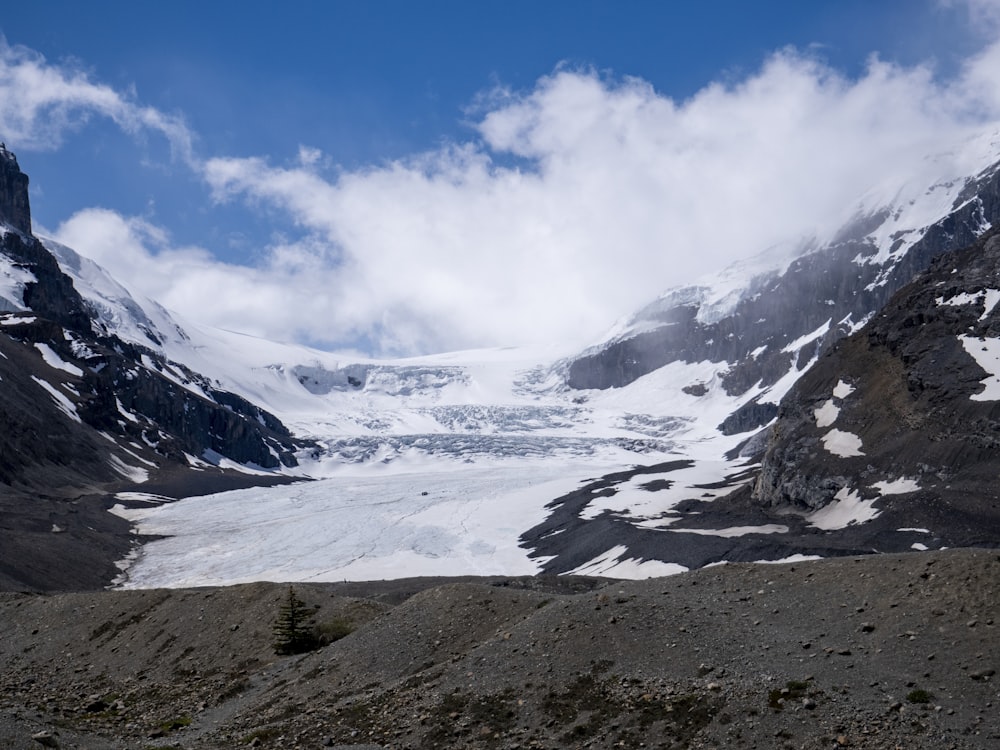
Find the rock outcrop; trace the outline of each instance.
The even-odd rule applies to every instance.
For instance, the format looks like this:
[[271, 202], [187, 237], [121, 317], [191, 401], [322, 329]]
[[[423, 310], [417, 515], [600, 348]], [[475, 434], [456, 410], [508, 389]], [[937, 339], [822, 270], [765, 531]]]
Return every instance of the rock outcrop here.
[[4, 144], [0, 144], [0, 222], [6, 223], [14, 229], [26, 235], [31, 235], [31, 223], [28, 190], [29, 177], [21, 171], [14, 154], [8, 150]]
[[809, 512], [839, 503], [870, 503], [874, 512], [892, 506], [909, 509], [911, 521], [907, 526], [933, 528], [937, 523], [967, 529], [965, 543], [988, 543], [1000, 538], [1000, 439], [1000, 307], [1000, 231], [993, 230], [966, 249], [939, 256], [917, 280], [900, 290], [865, 328], [833, 346], [795, 386], [782, 403], [776, 423], [772, 427], [752, 497], [765, 507]]

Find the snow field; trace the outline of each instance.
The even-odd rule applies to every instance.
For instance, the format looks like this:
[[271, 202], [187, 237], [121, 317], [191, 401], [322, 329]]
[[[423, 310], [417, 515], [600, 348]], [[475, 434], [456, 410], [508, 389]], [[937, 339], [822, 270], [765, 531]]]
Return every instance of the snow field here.
[[[260, 580], [285, 581], [372, 580], [416, 576], [481, 575], [517, 575], [538, 573], [541, 561], [530, 559], [526, 550], [518, 546], [519, 534], [546, 518], [545, 503], [578, 487], [570, 467], [554, 468], [538, 464], [442, 471], [433, 467], [411, 472], [379, 471], [376, 466], [332, 478], [281, 487], [247, 489], [138, 508], [114, 507], [114, 512], [134, 522], [138, 533], [169, 536], [147, 544], [128, 570], [122, 585], [127, 588], [223, 585]], [[593, 467], [576, 466], [577, 475], [586, 477]]]

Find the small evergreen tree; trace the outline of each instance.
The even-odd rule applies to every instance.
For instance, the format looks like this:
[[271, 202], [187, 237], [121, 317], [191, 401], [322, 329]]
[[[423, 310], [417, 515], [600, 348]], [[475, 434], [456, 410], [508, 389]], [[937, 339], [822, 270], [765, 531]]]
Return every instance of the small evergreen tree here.
[[296, 594], [293, 587], [289, 586], [288, 594], [279, 611], [278, 618], [273, 628], [275, 652], [280, 655], [288, 655], [304, 653], [318, 647], [318, 643], [312, 628], [310, 620], [310, 612]]

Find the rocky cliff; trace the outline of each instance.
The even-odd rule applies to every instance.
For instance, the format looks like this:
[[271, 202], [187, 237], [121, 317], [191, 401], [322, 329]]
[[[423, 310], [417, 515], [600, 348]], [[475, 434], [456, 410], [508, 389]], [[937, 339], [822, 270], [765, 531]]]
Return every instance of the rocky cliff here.
[[31, 223], [28, 190], [29, 177], [21, 171], [14, 154], [8, 150], [4, 144], [0, 143], [0, 216], [0, 220], [6, 223], [14, 229], [26, 235], [31, 235]]
[[933, 528], [945, 525], [966, 529], [965, 543], [995, 544], [1000, 535], [1000, 379], [1000, 231], [993, 230], [964, 250], [941, 255], [919, 279], [901, 289], [864, 329], [834, 345], [788, 394], [772, 427], [753, 492], [754, 501], [765, 507], [803, 512], [849, 504], [869, 504], [873, 514], [895, 507], [908, 527]]

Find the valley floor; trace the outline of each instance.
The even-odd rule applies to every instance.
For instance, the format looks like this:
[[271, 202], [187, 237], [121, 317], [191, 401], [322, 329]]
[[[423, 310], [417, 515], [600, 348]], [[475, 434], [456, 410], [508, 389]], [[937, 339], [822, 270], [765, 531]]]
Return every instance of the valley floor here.
[[297, 584], [294, 588], [327, 631], [346, 625], [351, 634], [304, 656], [275, 656], [271, 633], [288, 585], [257, 583], [219, 588], [119, 591], [48, 595], [0, 593], [0, 618], [6, 626], [0, 645], [0, 745], [18, 750], [48, 746], [112, 750], [127, 748], [496, 748], [655, 747], [668, 748], [995, 748], [1000, 742], [1000, 601], [1000, 552], [977, 549], [844, 558], [777, 565], [725, 565], [663, 578], [624, 582], [574, 577], [414, 579], [369, 583]]

